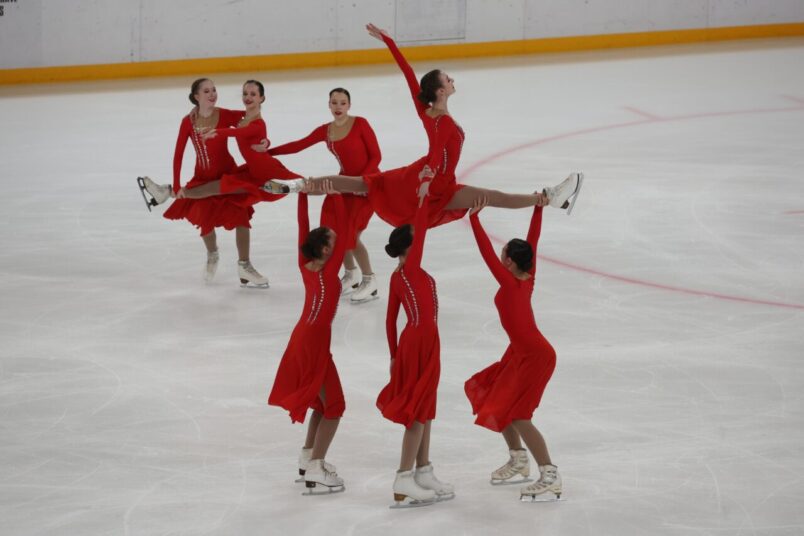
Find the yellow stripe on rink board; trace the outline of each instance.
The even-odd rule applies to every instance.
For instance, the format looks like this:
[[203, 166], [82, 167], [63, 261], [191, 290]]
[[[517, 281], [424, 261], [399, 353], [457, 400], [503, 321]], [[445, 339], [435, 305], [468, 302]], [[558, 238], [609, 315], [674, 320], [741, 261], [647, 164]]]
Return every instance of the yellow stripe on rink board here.
[[[129, 63], [11, 69], [0, 69], [0, 85], [164, 76], [211, 74], [224, 72], [261, 71], [371, 64], [392, 62], [391, 57], [385, 49], [372, 49], [326, 52], [316, 52], [270, 55], [159, 61]], [[434, 45], [404, 48], [405, 55], [410, 61], [436, 59], [482, 57], [562, 52], [612, 48], [640, 47], [698, 42], [779, 37], [804, 36], [804, 22], [797, 23], [663, 31], [489, 42]]]

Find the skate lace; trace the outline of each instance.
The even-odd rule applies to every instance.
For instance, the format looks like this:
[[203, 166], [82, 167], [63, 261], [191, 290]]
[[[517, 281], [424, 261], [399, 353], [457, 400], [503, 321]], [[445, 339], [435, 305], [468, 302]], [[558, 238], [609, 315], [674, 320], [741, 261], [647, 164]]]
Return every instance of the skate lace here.
[[526, 488], [531, 491], [541, 492], [547, 490], [555, 484], [557, 480], [557, 471], [548, 469], [543, 472], [538, 480]]
[[252, 266], [250, 262], [242, 266], [244, 270], [245, 271], [249, 274], [258, 278], [262, 277], [256, 269]]

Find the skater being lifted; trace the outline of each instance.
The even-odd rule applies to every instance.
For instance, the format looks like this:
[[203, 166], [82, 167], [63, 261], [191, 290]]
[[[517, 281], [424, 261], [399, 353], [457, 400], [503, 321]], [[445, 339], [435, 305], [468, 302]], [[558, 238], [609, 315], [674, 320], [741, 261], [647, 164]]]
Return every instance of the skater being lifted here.
[[[435, 174], [431, 184], [426, 225], [432, 227], [460, 219], [480, 196], [486, 197], [490, 206], [515, 209], [535, 206], [539, 198], [534, 194], [513, 194], [465, 185], [457, 184], [455, 173], [464, 139], [464, 131], [449, 113], [448, 100], [455, 92], [454, 80], [441, 70], [430, 71], [418, 82], [413, 71], [387, 32], [370, 24], [366, 26], [369, 34], [385, 43], [405, 76], [417, 114], [421, 121], [428, 138], [428, 154], [408, 166], [379, 173], [360, 176], [337, 176], [316, 178], [303, 181], [271, 181], [265, 185], [268, 190], [275, 193], [299, 191], [304, 181], [315, 183], [329, 179], [336, 190], [344, 192], [367, 193], [375, 211], [383, 220], [396, 227], [412, 221], [418, 205], [416, 194], [419, 172], [427, 165]], [[573, 201], [581, 186], [583, 174], [573, 173], [556, 187], [544, 189], [544, 194], [548, 199], [550, 206], [571, 210]]]

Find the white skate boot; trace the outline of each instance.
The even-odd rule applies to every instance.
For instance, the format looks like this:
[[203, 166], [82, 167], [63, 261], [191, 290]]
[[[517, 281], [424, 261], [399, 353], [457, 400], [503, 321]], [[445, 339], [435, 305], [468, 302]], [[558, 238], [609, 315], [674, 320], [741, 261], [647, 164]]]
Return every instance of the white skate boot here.
[[278, 180], [272, 179], [266, 182], [262, 187], [263, 190], [271, 194], [278, 194], [299, 193], [305, 185], [305, 179]]
[[203, 276], [204, 280], [207, 284], [211, 283], [214, 277], [218, 267], [219, 258], [219, 254], [218, 250], [210, 252], [209, 250], [207, 253], [207, 261], [204, 270]]
[[414, 475], [414, 481], [421, 487], [428, 490], [433, 490], [436, 494], [436, 501], [445, 501], [455, 498], [454, 487], [452, 484], [441, 482], [434, 474], [432, 463], [430, 463], [424, 466], [416, 467]]
[[151, 207], [160, 205], [169, 199], [171, 194], [172, 188], [170, 185], [160, 185], [156, 183], [148, 177], [138, 177], [137, 182], [144, 200], [149, 211], [151, 211]]
[[546, 188], [542, 191], [549, 198], [549, 206], [556, 208], [567, 209], [567, 215], [571, 214], [573, 208], [581, 188], [584, 176], [583, 173], [571, 173], [566, 179], [556, 186]]
[[304, 477], [307, 490], [302, 495], [319, 495], [343, 492], [345, 488], [343, 479], [337, 476], [332, 465], [333, 471], [327, 470], [327, 465], [323, 459], [312, 459], [307, 465]]
[[528, 486], [521, 488], [521, 495], [520, 500], [526, 502], [548, 502], [560, 500], [562, 492], [562, 481], [556, 466], [552, 465], [539, 466], [541, 474], [539, 480]]
[[359, 276], [359, 270], [355, 268], [353, 269], [345, 269], [343, 275], [340, 280], [342, 287], [341, 297], [346, 296], [355, 292], [358, 288], [360, 283]]
[[[312, 458], [312, 448], [306, 448], [302, 447], [298, 459], [298, 474], [301, 476], [295, 480], [295, 483], [302, 483], [306, 481], [304, 477], [308, 465]], [[324, 461], [324, 469], [336, 474], [336, 469], [334, 465]]]
[[506, 463], [491, 474], [491, 485], [499, 485], [518, 484], [532, 481], [529, 477], [530, 473], [529, 458], [526, 450], [513, 450], [509, 450], [510, 458]]
[[378, 293], [376, 281], [376, 277], [373, 273], [368, 275], [364, 275], [360, 284], [351, 296], [350, 300], [351, 304], [359, 304], [368, 302], [373, 300], [378, 299]]
[[426, 506], [436, 503], [436, 492], [431, 489], [426, 489], [420, 486], [415, 480], [413, 471], [404, 471], [402, 472], [397, 472], [393, 487], [394, 497], [395, 503], [389, 507], [393, 509]]
[[242, 287], [255, 288], [269, 288], [269, 282], [267, 278], [263, 276], [251, 265], [250, 261], [238, 261], [238, 273]]

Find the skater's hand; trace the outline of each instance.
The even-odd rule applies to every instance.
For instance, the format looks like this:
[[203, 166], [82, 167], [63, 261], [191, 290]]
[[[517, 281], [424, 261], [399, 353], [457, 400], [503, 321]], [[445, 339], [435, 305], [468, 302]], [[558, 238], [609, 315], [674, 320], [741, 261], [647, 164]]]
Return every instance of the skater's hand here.
[[207, 128], [201, 129], [201, 135], [202, 139], [206, 141], [206, 140], [211, 139], [217, 136], [217, 131], [214, 129], [209, 127], [205, 127]]
[[384, 30], [379, 28], [372, 23], [366, 25], [367, 32], [373, 37], [383, 42], [382, 35], [388, 36], [389, 34]]
[[420, 172], [418, 176], [418, 177], [420, 181], [426, 178], [427, 179], [431, 179], [436, 175], [428, 165], [425, 165]]
[[333, 184], [331, 180], [324, 180], [323, 183], [323, 192], [327, 195], [340, 195], [341, 192], [335, 190]]
[[543, 193], [539, 192], [540, 193], [536, 193], [537, 200], [536, 201], [536, 206], [541, 207], [547, 206], [549, 204], [549, 200], [547, 196]]
[[485, 194], [475, 199], [471, 208], [469, 211], [470, 216], [479, 212], [488, 205], [488, 198]]
[[186, 188], [184, 187], [183, 186], [175, 196], [178, 199], [184, 199], [186, 196]]
[[261, 144], [255, 144], [251, 145], [251, 149], [259, 153], [263, 153], [267, 152], [270, 145], [270, 141], [266, 139], [264, 139], [259, 143]]

